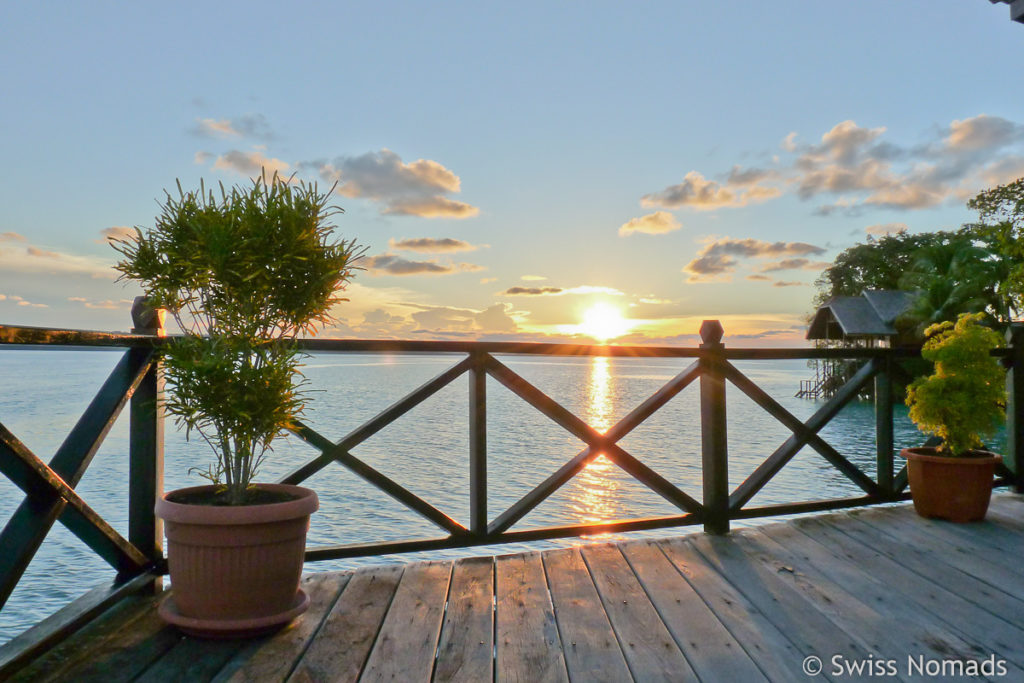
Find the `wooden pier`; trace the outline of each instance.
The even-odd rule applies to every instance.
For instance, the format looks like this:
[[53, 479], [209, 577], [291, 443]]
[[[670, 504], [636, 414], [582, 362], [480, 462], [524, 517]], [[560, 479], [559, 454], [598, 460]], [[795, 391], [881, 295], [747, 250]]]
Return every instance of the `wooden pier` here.
[[[997, 493], [985, 523], [958, 525], [920, 519], [907, 504], [800, 518], [717, 536], [700, 533], [666, 539], [588, 545], [533, 553], [372, 567], [344, 573], [313, 573], [303, 578], [313, 606], [298, 622], [272, 636], [250, 641], [207, 641], [185, 637], [159, 621], [155, 609], [158, 597], [132, 597], [16, 674], [17, 681], [491, 681], [808, 681], [802, 667], [821, 665], [820, 680], [900, 680], [928, 678], [907, 667], [921, 665], [955, 680], [964, 667], [1004, 667], [1004, 680], [1024, 680], [1024, 497]], [[835, 675], [835, 666], [890, 666], [897, 675]]]

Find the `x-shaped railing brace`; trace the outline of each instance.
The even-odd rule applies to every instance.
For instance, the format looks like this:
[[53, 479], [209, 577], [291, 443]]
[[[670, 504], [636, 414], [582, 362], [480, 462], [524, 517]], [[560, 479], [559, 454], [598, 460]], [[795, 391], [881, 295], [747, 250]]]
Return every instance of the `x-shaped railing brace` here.
[[74, 491], [107, 433], [153, 363], [153, 350], [133, 349], [123, 356], [75, 426], [65, 439], [48, 466], [4, 426], [0, 424], [0, 471], [27, 494], [0, 534], [0, 608], [5, 603], [55, 521], [59, 519], [68, 529], [122, 574], [139, 571], [151, 565], [153, 561], [118, 533]]
[[467, 358], [397, 402], [338, 442], [332, 442], [305, 424], [297, 424], [294, 433], [322, 452], [319, 456], [283, 479], [282, 483], [299, 483], [320, 470], [332, 461], [337, 461], [362, 478], [453, 535], [468, 534], [468, 529], [382, 473], [351, 454], [353, 448], [441, 389], [478, 363], [482, 363], [487, 373], [542, 413], [589, 445], [487, 526], [487, 535], [501, 534], [574, 476], [589, 462], [602, 453], [629, 474], [684, 511], [698, 513], [703, 510], [701, 504], [635, 458], [616, 443], [698, 377], [700, 372], [697, 362], [693, 363], [605, 433], [600, 433], [490, 355], [484, 354], [481, 359]]
[[881, 364], [876, 358], [867, 363], [834, 394], [832, 398], [805, 422], [799, 420], [728, 362], [723, 362], [724, 374], [727, 379], [781, 423], [793, 432], [792, 436], [776, 449], [729, 497], [729, 508], [732, 513], [738, 512], [759, 491], [806, 445], [810, 445], [835, 467], [869, 495], [881, 495], [881, 490], [873, 480], [816, 434], [881, 370]]

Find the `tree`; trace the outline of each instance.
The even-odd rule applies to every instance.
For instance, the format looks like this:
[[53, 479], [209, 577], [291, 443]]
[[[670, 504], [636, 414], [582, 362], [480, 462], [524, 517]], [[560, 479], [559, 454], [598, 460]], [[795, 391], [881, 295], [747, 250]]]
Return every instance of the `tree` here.
[[915, 301], [911, 310], [898, 321], [898, 326], [905, 330], [908, 338], [923, 341], [926, 328], [936, 323], [953, 320], [962, 313], [986, 313], [996, 328], [1001, 328], [1009, 319], [1006, 300], [998, 291], [997, 284], [1006, 274], [1005, 261], [993, 255], [991, 251], [980, 245], [964, 230], [950, 238], [917, 250], [908, 269], [899, 280], [900, 289], [917, 291], [919, 295]]
[[922, 248], [941, 244], [956, 238], [956, 233], [945, 231], [912, 234], [905, 231], [884, 236], [878, 239], [869, 236], [867, 241], [848, 248], [838, 255], [832, 265], [825, 269], [815, 283], [817, 290], [814, 302], [816, 308], [835, 296], [859, 296], [864, 289], [900, 289], [900, 279], [908, 270]]
[[983, 191], [968, 202], [967, 206], [979, 213], [980, 223], [964, 226], [978, 239], [984, 241], [1006, 264], [1005, 273], [998, 286], [1010, 309], [1018, 315], [1024, 310], [1024, 176], [1011, 183]]

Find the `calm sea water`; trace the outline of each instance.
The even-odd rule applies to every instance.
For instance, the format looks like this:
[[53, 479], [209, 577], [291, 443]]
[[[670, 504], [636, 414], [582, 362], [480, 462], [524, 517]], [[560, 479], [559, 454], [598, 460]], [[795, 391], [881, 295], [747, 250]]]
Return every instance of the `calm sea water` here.
[[[358, 447], [352, 452], [464, 524], [468, 517], [468, 380], [464, 376]], [[51, 457], [121, 355], [118, 351], [28, 350], [0, 349], [0, 421], [45, 461]], [[417, 355], [325, 354], [308, 358], [304, 371], [315, 393], [305, 421], [334, 441], [462, 358], [458, 355]], [[600, 431], [607, 429], [690, 363], [685, 359], [564, 358], [504, 356], [499, 359]], [[489, 378], [487, 387], [489, 514], [495, 517], [578, 452], [583, 444]], [[309, 546], [441, 536], [442, 531], [335, 464], [318, 473], [305, 484], [317, 490], [322, 506], [311, 522]], [[0, 643], [5, 641], [94, 586], [111, 579], [113, 570], [57, 523], [0, 615]], [[519, 523], [514, 529], [678, 514], [678, 510], [601, 457]], [[624, 448], [698, 500], [701, 496], [699, 401], [695, 383], [620, 442]], [[730, 485], [735, 487], [791, 434], [731, 385], [728, 390]], [[76, 490], [122, 534], [127, 534], [127, 415], [119, 419]], [[752, 505], [859, 495], [859, 490], [811, 449], [806, 447], [751, 501]], [[825, 439], [872, 476], [875, 470], [874, 416], [871, 404], [854, 402], [821, 432]], [[800, 380], [811, 376], [805, 361], [737, 362], [739, 368], [796, 416], [806, 420], [821, 403], [793, 397]], [[190, 466], [208, 464], [207, 446], [199, 438], [189, 442], [169, 422], [166, 436], [165, 489], [206, 483], [188, 472]], [[308, 564], [310, 572], [422, 558], [492, 554], [582, 542], [578, 539]], [[259, 479], [272, 482], [315, 455], [316, 451], [291, 436], [278, 442]], [[0, 524], [5, 524], [24, 496], [15, 486], [0, 476]], [[896, 446], [917, 445], [922, 439], [898, 405]], [[646, 533], [668, 536], [673, 530]]]

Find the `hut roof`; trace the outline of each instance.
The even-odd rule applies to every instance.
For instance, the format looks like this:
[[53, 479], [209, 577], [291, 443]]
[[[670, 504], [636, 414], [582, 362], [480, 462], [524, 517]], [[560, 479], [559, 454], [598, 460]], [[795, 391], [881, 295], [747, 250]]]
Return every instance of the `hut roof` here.
[[819, 308], [811, 322], [806, 337], [808, 339], [823, 339], [889, 337], [896, 336], [898, 332], [893, 325], [896, 318], [910, 308], [916, 296], [915, 292], [895, 290], [866, 290], [858, 297], [834, 297]]

